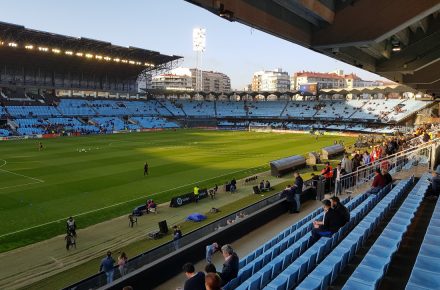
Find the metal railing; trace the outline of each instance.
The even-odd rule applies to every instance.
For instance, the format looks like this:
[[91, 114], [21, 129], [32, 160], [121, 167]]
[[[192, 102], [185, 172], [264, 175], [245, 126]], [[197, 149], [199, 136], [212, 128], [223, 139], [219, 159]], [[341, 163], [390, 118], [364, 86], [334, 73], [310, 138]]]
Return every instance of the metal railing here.
[[430, 165], [432, 158], [434, 145], [440, 144], [440, 138], [438, 139], [432, 140], [421, 145], [417, 145], [377, 160], [367, 165], [360, 166], [356, 171], [343, 175], [340, 179], [340, 181], [335, 180], [335, 185], [334, 192], [337, 196], [341, 193], [352, 191], [366, 183], [372, 181], [376, 169], [385, 169], [392, 174], [400, 171], [403, 169], [407, 169], [418, 164], [425, 164]]

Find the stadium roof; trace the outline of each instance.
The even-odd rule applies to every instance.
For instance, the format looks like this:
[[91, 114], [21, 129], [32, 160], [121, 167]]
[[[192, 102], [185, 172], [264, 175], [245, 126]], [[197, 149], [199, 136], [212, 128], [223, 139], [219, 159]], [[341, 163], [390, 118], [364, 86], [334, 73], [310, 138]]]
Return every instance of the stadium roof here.
[[378, 74], [396, 82], [408, 85], [417, 90], [440, 95], [440, 2], [436, 0], [254, 0], [186, 0], [186, 1], [202, 7], [230, 21], [237, 21], [345, 62]]
[[7, 49], [14, 50], [11, 55], [27, 54], [32, 53], [35, 55], [46, 55], [46, 57], [57, 55], [70, 59], [69, 62], [78, 62], [78, 60], [95, 60], [92, 66], [96, 67], [98, 62], [105, 63], [113, 63], [122, 66], [131, 66], [130, 72], [158, 69], [163, 65], [183, 57], [165, 55], [155, 51], [130, 46], [126, 47], [115, 45], [109, 42], [97, 40], [81, 37], [79, 38], [35, 30], [26, 28], [23, 26], [2, 22], [0, 22], [0, 46], [5, 53]]

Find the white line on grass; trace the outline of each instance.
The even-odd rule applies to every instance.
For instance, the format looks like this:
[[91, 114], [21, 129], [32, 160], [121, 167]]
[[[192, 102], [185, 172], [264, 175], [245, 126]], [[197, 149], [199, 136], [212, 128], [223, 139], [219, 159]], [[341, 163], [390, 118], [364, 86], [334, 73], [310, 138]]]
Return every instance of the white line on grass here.
[[0, 160], [4, 162], [4, 163], [0, 165], [0, 168], [5, 166], [7, 163], [7, 161], [3, 159], [0, 159]]
[[[234, 174], [245, 171], [250, 169], [243, 169], [214, 177], [210, 178], [183, 185], [162, 191], [158, 192], [154, 194], [148, 195], [148, 197], [153, 196], [160, 194], [178, 189], [184, 187], [196, 184], [223, 177], [229, 175]], [[89, 211], [72, 215], [76, 217], [81, 216], [100, 211], [106, 209], [138, 200], [146, 198], [146, 196], [139, 197], [129, 200], [122, 202], [117, 203], [107, 206]], [[23, 232], [33, 229], [67, 220], [68, 216], [60, 219], [48, 222], [38, 225], [19, 230], [1, 235], [0, 234], [0, 238], [12, 235]], [[258, 168], [265, 165], [265, 164], [251, 168], [252, 169]]]
[[12, 188], [25, 186], [29, 185], [38, 184], [42, 182], [30, 182], [32, 183], [27, 183], [23, 184], [15, 185], [3, 187], [0, 187], [0, 190], [5, 189], [7, 189]]
[[40, 183], [44, 183], [45, 182], [44, 180], [32, 177], [17, 173], [13, 172], [8, 170], [0, 169], [0, 171], [6, 172], [17, 176], [24, 177], [29, 179], [34, 180]]

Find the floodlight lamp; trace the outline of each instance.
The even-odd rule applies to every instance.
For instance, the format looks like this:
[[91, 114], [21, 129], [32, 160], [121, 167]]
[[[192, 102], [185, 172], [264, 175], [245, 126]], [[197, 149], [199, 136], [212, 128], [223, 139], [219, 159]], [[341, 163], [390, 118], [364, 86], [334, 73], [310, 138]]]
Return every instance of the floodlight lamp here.
[[129, 60], [129, 64], [135, 64], [135, 61], [131, 60]]
[[33, 45], [25, 45], [25, 49], [31, 50], [35, 47]]
[[120, 60], [121, 59], [117, 58], [112, 59], [116, 62], [120, 62]]
[[73, 51], [65, 51], [65, 54], [68, 55], [73, 55]]
[[126, 63], [128, 63], [128, 61], [124, 59], [122, 59], [121, 62]]
[[46, 47], [38, 47], [39, 52], [40, 51], [47, 52], [49, 49]]
[[143, 63], [139, 62], [136, 62], [136, 65], [141, 65]]
[[58, 54], [62, 51], [61, 50], [54, 48], [53, 50], [52, 48], [52, 52], [56, 54]]
[[93, 54], [90, 54], [88, 53], [84, 56], [87, 58], [93, 58]]
[[111, 57], [107, 56], [106, 57], [105, 55], [104, 60], [109, 61], [111, 61]]
[[77, 51], [76, 56], [83, 57], [83, 53], [79, 52], [78, 53]]
[[8, 45], [8, 46], [13, 47], [17, 47], [17, 43], [13, 42], [9, 42]]
[[95, 58], [101, 60], [102, 60], [103, 57], [100, 55], [95, 55]]

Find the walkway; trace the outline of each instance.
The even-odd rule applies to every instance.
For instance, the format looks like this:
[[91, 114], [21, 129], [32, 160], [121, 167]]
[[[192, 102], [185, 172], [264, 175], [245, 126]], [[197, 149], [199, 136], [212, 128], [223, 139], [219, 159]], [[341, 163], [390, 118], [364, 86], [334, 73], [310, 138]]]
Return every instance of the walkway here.
[[[78, 231], [78, 249], [67, 252], [65, 248], [64, 236], [58, 236], [51, 239], [0, 254], [0, 261], [8, 261], [0, 265], [0, 289], [17, 289], [64, 271], [104, 255], [107, 250], [116, 250], [136, 241], [146, 238], [146, 234], [152, 231], [158, 230], [158, 222], [166, 219], [169, 226], [182, 222], [188, 215], [195, 212], [206, 213], [213, 207], [221, 207], [252, 194], [252, 188], [256, 183], [244, 185], [242, 180], [238, 180], [238, 191], [234, 194], [219, 192], [215, 200], [205, 199], [196, 204], [192, 204], [177, 208], [170, 208], [168, 203], [159, 205], [158, 215], [152, 214], [143, 216], [138, 219], [138, 225], [133, 228], [129, 228], [127, 216], [119, 217]], [[289, 180], [286, 178], [276, 178], [269, 176], [269, 172], [259, 174], [259, 180], [268, 178], [273, 186]]]

